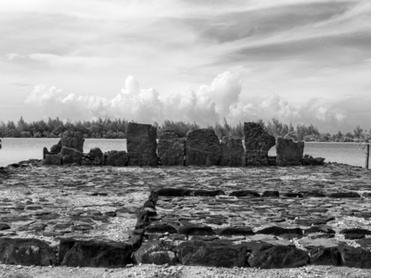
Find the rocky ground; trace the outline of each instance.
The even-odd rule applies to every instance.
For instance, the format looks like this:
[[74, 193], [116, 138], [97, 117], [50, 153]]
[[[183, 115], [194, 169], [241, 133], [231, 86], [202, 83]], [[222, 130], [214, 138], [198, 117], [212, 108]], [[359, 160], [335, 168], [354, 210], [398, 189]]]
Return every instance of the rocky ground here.
[[[206, 226], [213, 230], [213, 235], [185, 234], [180, 238], [173, 233], [163, 232], [146, 234], [146, 240], [217, 240], [239, 244], [257, 241], [272, 245], [288, 246], [306, 251], [316, 247], [325, 248], [345, 246], [371, 251], [371, 175], [369, 170], [341, 164], [331, 164], [315, 167], [267, 167], [263, 168], [187, 167], [161, 167], [155, 168], [125, 167], [43, 166], [38, 162], [33, 162], [0, 169], [0, 238], [37, 238], [56, 248], [62, 238], [108, 240], [126, 242], [137, 221], [137, 212], [148, 198], [150, 191], [170, 188], [191, 191], [181, 194], [160, 194], [157, 204], [157, 223], [167, 223], [178, 230], [188, 224]], [[36, 267], [0, 265], [0, 277], [115, 277], [219, 277], [299, 277], [370, 277], [370, 269], [361, 269], [354, 263], [355, 268], [332, 266], [307, 265], [303, 267], [279, 269], [235, 268], [209, 268], [193, 266], [157, 266], [147, 265], [108, 269], [100, 268]], [[204, 196], [201, 192], [217, 191], [223, 191], [214, 196]], [[228, 227], [236, 227], [236, 232], [226, 232]]]
[[238, 277], [243, 278], [247, 277], [250, 278], [340, 278], [344, 277], [353, 278], [364, 278], [371, 277], [371, 271], [367, 269], [361, 269], [344, 267], [322, 266], [309, 266], [297, 268], [283, 269], [266, 269], [244, 268], [223, 268], [190, 266], [168, 266], [148, 265], [134, 266], [123, 268], [110, 269], [104, 268], [91, 268], [53, 267], [31, 267], [3, 265], [0, 264], [0, 277], [15, 278], [60, 278], [64, 277], [75, 278], [97, 278], [104, 277], [117, 278], [121, 277], [154, 278], [162, 278], [166, 277], [173, 278], [234, 278]]

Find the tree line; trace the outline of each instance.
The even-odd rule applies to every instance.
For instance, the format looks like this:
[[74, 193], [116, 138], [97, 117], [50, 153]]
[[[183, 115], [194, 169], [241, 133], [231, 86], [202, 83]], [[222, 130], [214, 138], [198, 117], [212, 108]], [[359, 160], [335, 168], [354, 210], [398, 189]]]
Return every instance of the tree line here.
[[[26, 122], [22, 117], [16, 122], [10, 121], [6, 122], [0, 121], [0, 137], [29, 138], [56, 138], [61, 137], [62, 133], [67, 130], [81, 131], [85, 138], [125, 138], [125, 131], [129, 120], [121, 119], [116, 119], [112, 120], [108, 118], [104, 119], [100, 118], [90, 121], [77, 121], [73, 122], [69, 121], [64, 122], [58, 118], [38, 121]], [[266, 122], [259, 120], [267, 132], [276, 137], [290, 138], [297, 141], [336, 142], [370, 142], [371, 138], [371, 130], [365, 130], [358, 126], [351, 132], [343, 133], [339, 131], [336, 133], [328, 133], [320, 132], [316, 126], [312, 125], [299, 124], [294, 127], [292, 123], [286, 124], [282, 123], [277, 119], [274, 118]], [[160, 124], [156, 122], [153, 124], [159, 133], [166, 130], [174, 131], [184, 136], [187, 132], [200, 128], [199, 124], [180, 121], [173, 121], [167, 120]], [[230, 136], [240, 138], [244, 138], [243, 124], [231, 125], [225, 119], [220, 123], [216, 123], [207, 127], [214, 130], [217, 136], [221, 139], [225, 136]]]

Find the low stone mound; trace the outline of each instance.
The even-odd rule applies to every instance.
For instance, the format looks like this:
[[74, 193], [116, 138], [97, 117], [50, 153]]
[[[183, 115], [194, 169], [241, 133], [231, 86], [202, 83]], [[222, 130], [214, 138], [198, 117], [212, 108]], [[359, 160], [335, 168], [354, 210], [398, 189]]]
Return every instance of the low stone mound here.
[[307, 166], [313, 166], [324, 165], [324, 162], [325, 158], [319, 157], [315, 157], [317, 158], [312, 157], [311, 155], [305, 154], [302, 160], [302, 165]]

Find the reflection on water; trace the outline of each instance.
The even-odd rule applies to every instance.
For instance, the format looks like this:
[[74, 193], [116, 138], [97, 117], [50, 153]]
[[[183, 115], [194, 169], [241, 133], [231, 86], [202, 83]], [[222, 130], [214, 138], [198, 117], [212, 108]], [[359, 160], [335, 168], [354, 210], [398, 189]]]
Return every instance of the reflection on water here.
[[[0, 149], [0, 166], [5, 166], [9, 164], [33, 158], [34, 159], [41, 159], [44, 147], [50, 148], [50, 147], [58, 142], [60, 138], [2, 138], [2, 149]], [[306, 142], [305, 147], [304, 154], [308, 154], [314, 157], [324, 157], [326, 162], [338, 162], [358, 166], [365, 166], [365, 151], [361, 149], [357, 143], [333, 143], [311, 142]], [[126, 150], [126, 139], [85, 139], [84, 152], [88, 152], [92, 148], [99, 147], [103, 152], [113, 150]], [[273, 147], [268, 154], [272, 156], [276, 155], [276, 151]]]

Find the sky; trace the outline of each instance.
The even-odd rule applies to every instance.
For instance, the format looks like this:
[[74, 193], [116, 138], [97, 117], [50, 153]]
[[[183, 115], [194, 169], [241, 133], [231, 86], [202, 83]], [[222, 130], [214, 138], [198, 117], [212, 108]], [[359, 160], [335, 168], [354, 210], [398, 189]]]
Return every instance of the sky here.
[[59, 117], [64, 120], [91, 120], [99, 117], [120, 118], [145, 123], [162, 122], [166, 120], [194, 122], [204, 127], [226, 119], [230, 124], [261, 119], [267, 122], [274, 117], [285, 123], [315, 125], [323, 132], [352, 131], [358, 125], [365, 129], [371, 129], [371, 2], [366, 0], [330, 1], [324, 0], [157, 0], [1, 0], [0, 6], [0, 121], [18, 120], [21, 116], [27, 121]]

